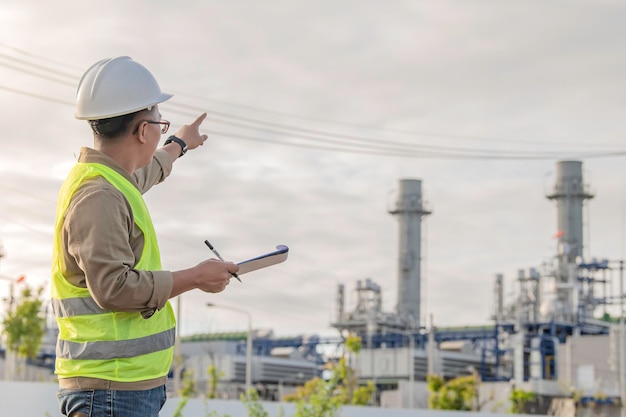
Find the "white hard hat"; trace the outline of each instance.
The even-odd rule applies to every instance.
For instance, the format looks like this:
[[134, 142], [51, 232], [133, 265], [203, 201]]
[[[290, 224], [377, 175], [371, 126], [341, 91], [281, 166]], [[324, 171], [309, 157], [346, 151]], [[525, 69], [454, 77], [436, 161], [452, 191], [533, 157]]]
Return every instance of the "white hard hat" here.
[[145, 109], [169, 99], [172, 95], [163, 93], [154, 77], [145, 67], [126, 56], [101, 60], [90, 67], [81, 78], [77, 91], [75, 118], [83, 120], [97, 120], [119, 116]]

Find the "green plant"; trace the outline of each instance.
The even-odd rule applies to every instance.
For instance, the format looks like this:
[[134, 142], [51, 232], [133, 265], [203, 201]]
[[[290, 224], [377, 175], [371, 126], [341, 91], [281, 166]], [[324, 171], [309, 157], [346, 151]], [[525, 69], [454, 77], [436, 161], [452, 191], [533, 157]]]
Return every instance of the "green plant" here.
[[186, 405], [189, 399], [189, 397], [183, 397], [178, 404], [177, 407], [174, 412], [173, 417], [181, 417], [183, 416], [182, 411]]
[[246, 393], [241, 395], [240, 398], [244, 404], [248, 411], [248, 417], [269, 417], [268, 413], [263, 407], [259, 400], [259, 396], [257, 390], [251, 387]]
[[475, 375], [460, 377], [446, 381], [443, 377], [436, 375], [428, 375], [427, 380], [430, 393], [429, 400], [429, 406], [431, 409], [444, 410], [454, 410], [469, 411], [473, 409], [476, 396], [477, 379]]
[[[295, 417], [337, 417], [340, 407], [345, 404], [358, 405], [365, 405], [369, 403], [376, 387], [370, 380], [365, 386], [359, 386], [358, 377], [355, 370], [349, 366], [347, 357], [345, 355], [335, 363], [330, 365], [329, 369], [331, 373], [330, 378], [326, 380], [319, 378], [315, 378], [308, 381], [301, 387], [297, 388], [296, 393], [285, 397], [286, 401], [296, 402], [296, 412]], [[351, 334], [346, 340], [345, 345], [348, 354], [357, 354], [362, 346], [360, 337]]]
[[35, 291], [26, 286], [23, 290], [14, 311], [7, 311], [5, 318], [2, 322], [3, 328], [2, 334], [6, 337], [6, 341], [7, 349], [18, 354], [18, 356], [31, 359], [36, 357], [40, 349], [44, 332], [45, 318], [41, 315], [41, 310], [43, 302], [41, 297], [44, 287], [40, 287]]
[[525, 407], [528, 402], [532, 401], [535, 397], [535, 393], [530, 391], [526, 391], [522, 389], [513, 388], [509, 394], [509, 400], [511, 404], [509, 411], [514, 414], [521, 414], [525, 413]]
[[362, 347], [362, 342], [361, 337], [358, 336], [353, 334], [351, 334], [346, 337], [345, 343], [346, 349], [350, 352], [357, 354], [359, 353]]
[[293, 417], [333, 417], [337, 416], [342, 403], [341, 397], [336, 394], [336, 389], [339, 384], [339, 376], [337, 372], [334, 372], [331, 378], [327, 381], [320, 378], [315, 378], [307, 382], [300, 393], [306, 395], [301, 395], [296, 402], [296, 413]]
[[368, 405], [375, 390], [375, 387], [372, 381], [368, 381], [365, 385], [359, 386], [358, 377], [355, 370], [349, 366], [345, 357], [343, 357], [331, 368], [338, 377], [338, 382], [335, 390], [341, 404], [360, 405]]
[[224, 373], [218, 370], [216, 366], [212, 364], [207, 368], [208, 376], [207, 398], [211, 399], [218, 398], [220, 393], [217, 388], [219, 381], [224, 375]]
[[196, 387], [194, 377], [194, 373], [191, 371], [186, 371], [183, 373], [182, 384], [178, 394], [182, 397], [177, 407], [174, 412], [173, 417], [183, 417], [182, 411], [188, 402], [191, 397], [196, 395]]

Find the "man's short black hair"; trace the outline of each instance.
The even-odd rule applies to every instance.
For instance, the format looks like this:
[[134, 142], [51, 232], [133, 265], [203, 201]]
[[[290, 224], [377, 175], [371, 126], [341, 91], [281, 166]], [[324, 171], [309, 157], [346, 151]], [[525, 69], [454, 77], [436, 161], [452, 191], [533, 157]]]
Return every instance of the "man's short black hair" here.
[[146, 109], [124, 115], [108, 118], [96, 120], [90, 120], [89, 123], [94, 133], [99, 136], [105, 139], [114, 139], [124, 134], [131, 128], [130, 125], [138, 114], [145, 111]]

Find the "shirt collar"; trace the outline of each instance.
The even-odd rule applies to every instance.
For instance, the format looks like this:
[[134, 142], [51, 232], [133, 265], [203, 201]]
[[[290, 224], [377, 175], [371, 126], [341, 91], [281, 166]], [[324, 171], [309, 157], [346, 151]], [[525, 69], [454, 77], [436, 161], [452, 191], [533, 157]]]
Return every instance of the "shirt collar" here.
[[127, 172], [118, 162], [104, 153], [95, 149], [87, 147], [82, 147], [79, 154], [78, 162], [87, 163], [96, 163], [104, 165], [114, 170], [128, 180], [132, 184], [139, 189], [139, 187], [134, 177]]

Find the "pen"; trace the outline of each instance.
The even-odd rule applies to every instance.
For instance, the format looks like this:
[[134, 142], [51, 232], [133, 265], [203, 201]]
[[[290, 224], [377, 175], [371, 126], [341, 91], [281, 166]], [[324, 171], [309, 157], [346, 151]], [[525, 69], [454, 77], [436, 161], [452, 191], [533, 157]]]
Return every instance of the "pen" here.
[[[214, 247], [208, 240], [204, 240], [205, 243], [209, 248], [218, 258], [220, 260], [223, 262], [225, 262], [221, 255], [219, 253]], [[237, 273], [231, 273], [232, 276], [236, 278], [239, 282], [242, 282]]]

